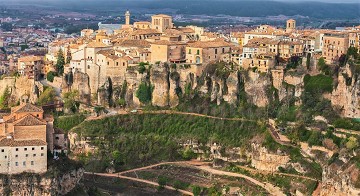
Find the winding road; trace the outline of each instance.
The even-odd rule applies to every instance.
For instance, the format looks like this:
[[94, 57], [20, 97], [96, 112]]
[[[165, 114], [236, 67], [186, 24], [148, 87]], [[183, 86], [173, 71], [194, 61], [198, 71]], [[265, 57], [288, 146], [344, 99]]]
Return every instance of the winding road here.
[[[280, 196], [281, 195], [285, 195], [281, 190], [280, 188], [273, 185], [267, 182], [263, 183], [251, 177], [242, 174], [230, 172], [214, 169], [207, 165], [208, 163], [204, 162], [192, 161], [181, 161], [179, 162], [165, 162], [152, 165], [134, 169], [121, 172], [113, 174], [101, 173], [96, 173], [86, 172], [84, 173], [92, 175], [90, 174], [101, 176], [110, 177], [114, 177], [146, 183], [152, 185], [158, 186], [158, 183], [150, 181], [132, 177], [124, 176], [124, 174], [143, 170], [152, 168], [163, 165], [172, 164], [184, 165], [188, 165], [215, 175], [235, 177], [246, 179], [254, 184], [259, 186], [263, 188], [272, 195]], [[180, 192], [187, 195], [193, 195], [193, 194], [185, 190], [177, 190]], [[166, 186], [165, 188], [171, 190], [175, 190], [175, 188], [170, 186]]]

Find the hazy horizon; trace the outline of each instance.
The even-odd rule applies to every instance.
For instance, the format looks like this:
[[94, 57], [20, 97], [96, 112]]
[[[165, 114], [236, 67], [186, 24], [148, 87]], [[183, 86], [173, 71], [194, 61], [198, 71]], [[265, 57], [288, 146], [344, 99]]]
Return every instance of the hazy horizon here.
[[[300, 3], [305, 1], [309, 2], [313, 2], [332, 3], [353, 3], [360, 4], [360, 1], [358, 0], [201, 0], [204, 1], [271, 1], [286, 2], [291, 3], [289, 2]], [[36, 2], [40, 3], [47, 2], [65, 2], [63, 1], [70, 2], [89, 1], [97, 1], [95, 0], [0, 0], [0, 2], [16, 3], [21, 2]], [[105, 1], [109, 2], [120, 3], [118, 0], [102, 0], [102, 2], [106, 2]], [[153, 1], [160, 1], [158, 0], [134, 0], [137, 1], [148, 1], [146, 2]], [[182, 1], [200, 1], [198, 0], [179, 0]], [[122, 0], [122, 2], [127, 1], [135, 1], [133, 0]], [[178, 0], [177, 0], [175, 1], [180, 1]], [[170, 1], [172, 0], [168, 0]]]

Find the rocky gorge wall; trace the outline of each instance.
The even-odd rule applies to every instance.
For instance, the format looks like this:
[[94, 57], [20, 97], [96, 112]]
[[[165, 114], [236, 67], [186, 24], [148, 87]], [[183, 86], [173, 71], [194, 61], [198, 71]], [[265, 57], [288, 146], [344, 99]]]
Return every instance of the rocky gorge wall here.
[[37, 101], [38, 95], [40, 93], [43, 91], [43, 87], [41, 83], [28, 78], [26, 77], [21, 76], [19, 77], [6, 77], [0, 80], [0, 94], [2, 95], [7, 87], [10, 92], [11, 96], [10, 97], [10, 104], [15, 104], [19, 101], [25, 99], [23, 100], [28, 100], [29, 102], [34, 103]]
[[337, 78], [338, 83], [336, 87], [333, 91], [331, 95], [331, 102], [334, 107], [336, 107], [340, 108], [341, 112], [341, 113], [344, 117], [353, 118], [360, 118], [360, 98], [359, 100], [360, 92], [360, 80], [357, 76], [353, 75], [352, 70], [351, 72], [350, 68], [348, 64], [344, 69], [342, 69], [338, 75], [338, 80]]
[[40, 195], [45, 196], [64, 195], [68, 193], [77, 186], [83, 175], [84, 169], [80, 168], [80, 169], [75, 170], [65, 173], [60, 176], [56, 178], [49, 177], [45, 175], [31, 174], [21, 174], [9, 176], [7, 175], [1, 175], [0, 178], [0, 191], [1, 195]]

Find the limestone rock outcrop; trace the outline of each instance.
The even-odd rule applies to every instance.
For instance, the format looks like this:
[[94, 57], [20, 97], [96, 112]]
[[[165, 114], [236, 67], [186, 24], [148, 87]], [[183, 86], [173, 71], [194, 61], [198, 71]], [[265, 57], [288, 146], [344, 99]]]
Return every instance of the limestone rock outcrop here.
[[152, 86], [153, 84], [154, 89], [152, 95], [152, 103], [154, 106], [158, 106], [163, 107], [168, 106], [169, 100], [169, 90], [170, 86], [169, 81], [169, 73], [168, 68], [167, 66], [163, 64], [158, 64], [160, 65], [155, 66], [151, 69], [150, 76], [150, 82]]
[[258, 74], [260, 73], [251, 72], [253, 71], [248, 71], [248, 78], [246, 78], [245, 83], [245, 91], [247, 94], [250, 102], [259, 107], [264, 107], [268, 105], [269, 101], [266, 90], [269, 85], [271, 85], [271, 82], [269, 77]]
[[28, 101], [32, 103], [36, 103], [39, 94], [43, 91], [43, 87], [41, 83], [33, 80], [35, 79], [30, 79], [26, 77], [21, 76], [19, 77], [6, 77], [0, 80], [0, 95], [1, 93], [2, 95], [7, 87], [9, 91], [11, 96], [10, 97], [10, 104], [15, 104], [19, 101], [21, 100]]
[[81, 168], [76, 170], [70, 171], [58, 177], [47, 177], [46, 175], [30, 174], [20, 174], [11, 176], [7, 175], [2, 175], [0, 178], [0, 183], [1, 185], [0, 190], [1, 195], [39, 195], [46, 196], [61, 195], [65, 195], [77, 186], [83, 175], [85, 169]]
[[360, 92], [360, 79], [353, 76], [348, 66], [339, 73], [338, 78], [338, 85], [333, 91], [331, 95], [331, 101], [332, 105], [341, 109], [341, 112], [342, 116], [350, 118], [360, 118], [360, 98], [359, 100]]
[[82, 103], [86, 104], [90, 104], [91, 102], [91, 92], [89, 82], [89, 76], [85, 73], [83, 73], [79, 71], [75, 71], [75, 72], [70, 80], [64, 77], [61, 87], [63, 92], [77, 91], [79, 94], [79, 101]]

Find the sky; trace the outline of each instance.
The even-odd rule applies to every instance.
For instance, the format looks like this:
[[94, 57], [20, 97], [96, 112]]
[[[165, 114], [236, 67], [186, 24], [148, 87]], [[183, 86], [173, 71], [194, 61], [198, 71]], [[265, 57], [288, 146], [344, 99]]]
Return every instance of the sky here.
[[[274, 1], [291, 2], [295, 2], [312, 1], [320, 2], [337, 3], [360, 3], [360, 0], [266, 0], [269, 1]], [[83, 1], [90, 1], [88, 0], [36, 0], [34, 1], [42, 2], [46, 2], [65, 1], [78, 1], [76, 2]], [[0, 2], [32, 2], [35, 0], [0, 0]], [[132, 0], [99, 0], [102, 1], [115, 1], [113, 2], [120, 1], [134, 1]], [[227, 0], [230, 1], [245, 1], [243, 0]], [[145, 1], [155, 1], [153, 0], [142, 0]], [[183, 0], [186, 1], [192, 1], [190, 0]], [[168, 0], [170, 1], [172, 0]], [[225, 0], [221, 0], [223, 1]]]

